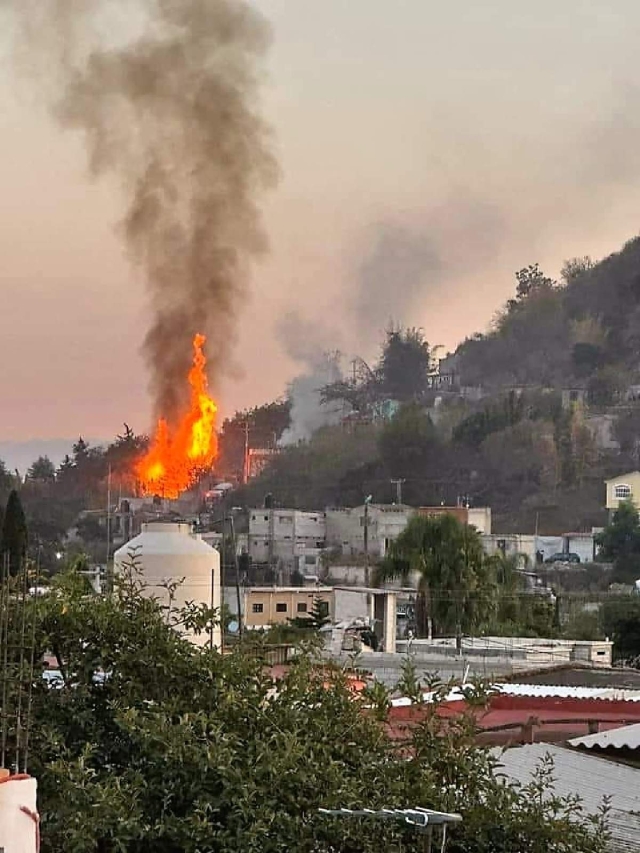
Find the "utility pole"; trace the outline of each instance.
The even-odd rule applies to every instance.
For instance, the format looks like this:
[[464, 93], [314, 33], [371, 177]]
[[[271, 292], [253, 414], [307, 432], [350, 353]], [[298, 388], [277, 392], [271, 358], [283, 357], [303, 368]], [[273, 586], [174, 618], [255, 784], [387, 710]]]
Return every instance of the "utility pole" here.
[[237, 551], [237, 547], [233, 509], [232, 510], [230, 516], [232, 539], [232, 543], [234, 558], [236, 595], [238, 614], [238, 630], [240, 641], [243, 637], [243, 628], [242, 607], [240, 585], [240, 580], [239, 563]]
[[244, 452], [243, 475], [243, 484], [246, 485], [249, 478], [249, 423], [247, 419], [244, 424]]
[[396, 490], [396, 503], [400, 505], [402, 504], [402, 486], [405, 482], [405, 479], [391, 479], [390, 482], [392, 486], [395, 486]]
[[[108, 581], [110, 573], [109, 565], [111, 546], [111, 483], [112, 469], [110, 463], [108, 468], [107, 489], [107, 506], [106, 529], [106, 537], [107, 535], [105, 570]], [[111, 584], [108, 582], [109, 591], [111, 591]]]
[[369, 571], [368, 537], [369, 515], [369, 505], [372, 499], [371, 494], [365, 498], [364, 505], [364, 517], [363, 521], [364, 525], [364, 530], [363, 534], [364, 538], [365, 577], [365, 586], [368, 587], [370, 582]]

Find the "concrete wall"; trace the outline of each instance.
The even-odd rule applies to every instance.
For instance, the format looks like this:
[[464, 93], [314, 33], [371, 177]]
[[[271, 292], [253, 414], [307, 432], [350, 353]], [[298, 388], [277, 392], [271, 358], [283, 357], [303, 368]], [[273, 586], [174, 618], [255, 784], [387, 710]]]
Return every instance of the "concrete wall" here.
[[335, 607], [334, 610], [334, 621], [339, 622], [352, 621], [356, 619], [367, 619], [369, 616], [369, 607], [367, 594], [358, 590], [352, 590], [335, 589], [334, 594]]
[[[328, 509], [326, 513], [327, 525], [327, 548], [339, 548], [344, 557], [364, 554], [364, 536], [365, 506], [354, 508]], [[390, 543], [403, 531], [414, 512], [411, 507], [389, 504], [391, 505], [370, 505], [368, 512], [368, 553], [373, 557], [384, 557]]]
[[244, 603], [245, 623], [248, 628], [262, 628], [277, 624], [286, 624], [288, 620], [304, 616], [310, 612], [316, 599], [327, 603], [329, 619], [334, 619], [334, 592], [332, 588], [326, 587], [252, 587], [244, 589]]
[[536, 539], [534, 535], [518, 534], [494, 534], [481, 535], [482, 542], [485, 553], [491, 556], [496, 554], [503, 553], [507, 556], [511, 556], [524, 555], [531, 566], [535, 565], [536, 559]]
[[309, 513], [291, 509], [251, 509], [249, 516], [249, 529], [248, 548], [251, 559], [256, 562], [267, 562], [272, 554], [274, 559], [282, 562], [290, 568], [297, 567], [296, 558], [308, 552], [319, 551], [325, 547], [326, 533], [326, 518], [324, 512]]

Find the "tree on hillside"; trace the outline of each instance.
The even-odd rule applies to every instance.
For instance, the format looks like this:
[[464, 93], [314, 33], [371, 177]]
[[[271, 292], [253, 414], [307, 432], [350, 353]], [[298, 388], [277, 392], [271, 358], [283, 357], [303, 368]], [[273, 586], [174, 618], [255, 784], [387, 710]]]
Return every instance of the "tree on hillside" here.
[[33, 463], [28, 470], [27, 475], [27, 479], [33, 482], [50, 483], [55, 480], [56, 473], [54, 465], [48, 456], [40, 456]]
[[462, 420], [453, 430], [453, 438], [456, 443], [466, 444], [472, 447], [479, 447], [490, 434], [501, 431], [517, 424], [527, 416], [527, 408], [523, 396], [513, 391], [495, 400], [483, 404], [481, 408]]
[[2, 526], [2, 533], [0, 541], [0, 551], [2, 558], [8, 560], [9, 572], [11, 576], [17, 575], [25, 559], [27, 550], [27, 528], [25, 516], [19, 494], [16, 490], [12, 490], [9, 496], [5, 510]]
[[563, 281], [567, 285], [581, 278], [594, 268], [594, 264], [592, 260], [589, 256], [570, 258], [564, 263], [560, 273]]
[[0, 493], [6, 490], [10, 490], [14, 484], [14, 480], [13, 476], [9, 470], [8, 470], [4, 461], [0, 459]]
[[391, 329], [387, 331], [378, 368], [382, 393], [392, 399], [402, 401], [419, 400], [428, 388], [428, 375], [433, 372], [432, 353], [422, 331], [415, 328]]
[[435, 452], [438, 443], [436, 431], [430, 418], [421, 406], [415, 403], [404, 404], [391, 420], [384, 427], [380, 435], [379, 443], [382, 462], [392, 477], [414, 477], [425, 468], [430, 456]]
[[474, 528], [460, 522], [453, 515], [446, 514], [434, 517], [418, 515], [411, 518], [406, 528], [391, 545], [388, 558], [384, 561], [377, 574], [378, 582], [400, 578], [406, 583], [417, 574], [418, 596], [418, 630], [423, 636], [426, 632], [427, 618], [431, 618], [435, 632], [439, 634], [456, 634], [457, 648], [461, 648], [462, 634], [481, 630], [488, 624], [496, 605], [496, 589], [490, 564], [484, 554], [480, 537]]
[[244, 411], [236, 412], [232, 418], [225, 419], [220, 430], [219, 441], [219, 458], [215, 467], [227, 477], [241, 478], [244, 464], [245, 444], [247, 440], [249, 448], [275, 448], [283, 433], [290, 423], [290, 413], [291, 405], [289, 400], [276, 400], [276, 401]]
[[[57, 578], [54, 594], [28, 602], [27, 624], [35, 613], [36, 654], [53, 649], [64, 683], [54, 691], [37, 682], [31, 695], [30, 772], [37, 778], [43, 853], [241, 853], [280, 853], [289, 849], [306, 853], [382, 853], [393, 848], [415, 853], [423, 849], [424, 836], [404, 824], [334, 820], [318, 815], [318, 808], [363, 807], [375, 809], [419, 805], [463, 815], [449, 836], [448, 853], [511, 853], [516, 850], [552, 853], [603, 853], [602, 829], [583, 815], [578, 805], [559, 797], [547, 798], [549, 783], [539, 779], [521, 789], [505, 785], [496, 772], [497, 760], [473, 742], [476, 733], [472, 717], [442, 722], [432, 705], [400, 744], [390, 737], [385, 723], [390, 695], [381, 685], [355, 696], [342, 670], [300, 654], [276, 684], [258, 650], [241, 647], [225, 655], [190, 645], [166, 624], [165, 614], [157, 601], [141, 596], [136, 584], [124, 579], [109, 597], [92, 596], [75, 573]], [[16, 639], [23, 621], [19, 602], [10, 609], [9, 630]], [[7, 744], [9, 757], [14, 756], [14, 730]]]
[[621, 582], [632, 582], [640, 578], [640, 520], [637, 508], [631, 501], [622, 501], [613, 515], [612, 519], [602, 532], [596, 536], [596, 543], [600, 549], [600, 556], [602, 560], [614, 562], [614, 571], [613, 580]]
[[517, 282], [516, 297], [519, 300], [524, 300], [543, 291], [550, 291], [556, 286], [555, 282], [541, 271], [538, 264], [536, 263], [515, 272]]

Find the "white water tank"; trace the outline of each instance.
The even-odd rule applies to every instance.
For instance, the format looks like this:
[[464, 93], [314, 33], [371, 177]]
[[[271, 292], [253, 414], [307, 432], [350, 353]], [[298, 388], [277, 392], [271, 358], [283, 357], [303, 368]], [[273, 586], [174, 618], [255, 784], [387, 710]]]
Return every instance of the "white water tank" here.
[[39, 820], [36, 804], [36, 780], [26, 775], [11, 776], [5, 775], [6, 771], [0, 770], [0, 851], [7, 853], [35, 853], [39, 848]]
[[[158, 522], [142, 524], [142, 532], [114, 553], [114, 572], [121, 573], [133, 558], [140, 571], [139, 578], [144, 585], [143, 594], [158, 599], [162, 605], [173, 610], [181, 608], [188, 602], [202, 603], [220, 610], [220, 553], [204, 541], [198, 534], [193, 534], [190, 523]], [[207, 632], [196, 634], [185, 632], [185, 636], [198, 645], [207, 645], [211, 638]], [[219, 648], [221, 644], [221, 630], [218, 624], [213, 630], [213, 645]], [[166, 584], [179, 584], [171, 595]]]

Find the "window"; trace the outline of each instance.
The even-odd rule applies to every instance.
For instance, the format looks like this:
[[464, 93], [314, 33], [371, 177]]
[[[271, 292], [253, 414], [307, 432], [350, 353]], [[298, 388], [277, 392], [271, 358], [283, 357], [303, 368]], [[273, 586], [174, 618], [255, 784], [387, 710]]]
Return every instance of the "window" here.
[[256, 517], [257, 518], [255, 514], [251, 516], [251, 520], [254, 521], [256, 521]]
[[284, 602], [277, 602], [276, 605], [276, 612], [285, 613], [287, 612], [287, 604]]
[[263, 603], [253, 603], [252, 608], [252, 612], [256, 614], [261, 613], [263, 613], [264, 609], [264, 607]]
[[269, 516], [265, 515], [264, 517], [264, 521], [268, 521], [269, 520]]
[[303, 602], [298, 602], [297, 605], [297, 612], [300, 613], [306, 613], [307, 611], [307, 603]]
[[618, 499], [627, 499], [631, 497], [631, 487], [625, 484], [621, 484], [614, 487], [614, 497]]

